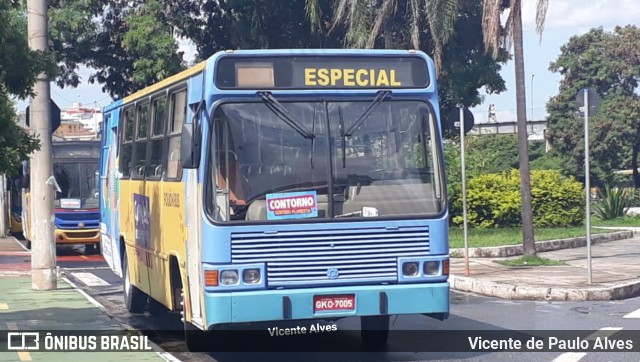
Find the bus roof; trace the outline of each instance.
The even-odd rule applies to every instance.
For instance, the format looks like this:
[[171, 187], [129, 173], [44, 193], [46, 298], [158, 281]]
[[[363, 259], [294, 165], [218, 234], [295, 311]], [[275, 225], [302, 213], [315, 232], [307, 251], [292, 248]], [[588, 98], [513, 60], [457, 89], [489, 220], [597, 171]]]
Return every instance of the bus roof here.
[[[404, 56], [408, 56], [413, 55], [424, 59], [427, 63], [429, 68], [433, 68], [433, 60], [423, 52], [418, 50], [384, 49], [257, 49], [243, 50], [228, 50], [217, 52], [207, 59], [181, 72], [167, 78], [159, 82], [144, 88], [132, 94], [114, 102], [104, 107], [105, 112], [109, 111], [122, 105], [130, 103], [136, 100], [189, 78], [202, 71], [208, 66], [215, 67], [220, 59], [228, 57], [241, 57], [260, 56], [264, 57], [309, 56], [327, 57], [336, 56], [363, 57], [363, 58], [377, 56], [385, 57]], [[429, 69], [429, 78], [436, 78], [430, 76], [433, 70]]]

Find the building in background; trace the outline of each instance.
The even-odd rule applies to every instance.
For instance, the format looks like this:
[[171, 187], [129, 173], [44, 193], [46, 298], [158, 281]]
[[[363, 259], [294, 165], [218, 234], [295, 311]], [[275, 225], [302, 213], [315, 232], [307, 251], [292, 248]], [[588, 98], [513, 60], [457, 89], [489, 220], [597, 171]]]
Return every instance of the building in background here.
[[[102, 113], [101, 108], [83, 107], [81, 103], [74, 103], [71, 107], [61, 110], [61, 120], [60, 125], [53, 134], [53, 141], [74, 140], [91, 140], [99, 138], [99, 131], [102, 118]], [[18, 112], [17, 124], [26, 129], [26, 112]]]
[[83, 125], [85, 129], [89, 130], [91, 132], [98, 133], [100, 123], [102, 119], [102, 112], [100, 108], [89, 107], [85, 107], [80, 103], [74, 103], [71, 107], [61, 110], [61, 118], [62, 122], [67, 121], [74, 121]]

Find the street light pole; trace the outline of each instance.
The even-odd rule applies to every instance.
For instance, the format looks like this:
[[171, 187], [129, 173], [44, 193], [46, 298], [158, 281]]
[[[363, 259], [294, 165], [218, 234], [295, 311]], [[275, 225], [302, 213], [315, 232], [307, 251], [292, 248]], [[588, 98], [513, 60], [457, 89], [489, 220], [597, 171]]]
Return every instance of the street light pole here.
[[535, 74], [532, 74], [531, 77], [531, 113], [530, 118], [531, 116], [531, 121], [533, 121], [535, 120], [533, 115], [534, 107], [534, 100], [533, 86]]
[[[36, 290], [57, 290], [56, 257], [53, 217], [53, 191], [48, 180], [52, 177], [52, 135], [50, 95], [50, 83], [46, 73], [40, 73], [37, 78], [34, 88], [35, 97], [31, 99], [29, 110], [32, 129], [40, 141], [40, 150], [32, 153], [30, 163], [30, 185], [31, 195], [30, 205], [31, 209], [32, 247], [31, 259], [32, 277], [32, 288]], [[28, 22], [28, 43], [31, 50], [46, 51], [48, 47], [48, 7], [47, 0], [28, 0], [27, 4]]]

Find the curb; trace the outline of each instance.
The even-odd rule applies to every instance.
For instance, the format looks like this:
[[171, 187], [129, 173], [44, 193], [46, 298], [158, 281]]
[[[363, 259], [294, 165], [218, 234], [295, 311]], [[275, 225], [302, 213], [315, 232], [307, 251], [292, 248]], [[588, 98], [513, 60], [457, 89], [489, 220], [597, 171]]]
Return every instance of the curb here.
[[451, 275], [449, 279], [450, 286], [452, 290], [475, 293], [488, 296], [514, 300], [534, 300], [557, 301], [601, 301], [620, 300], [640, 296], [640, 280], [621, 284], [610, 287], [588, 288], [535, 287], [495, 282], [466, 277]]
[[[469, 248], [469, 258], [500, 258], [523, 255], [523, 245], [509, 245], [506, 246]], [[540, 241], [536, 242], [536, 252], [543, 252], [573, 248], [583, 247], [587, 245], [586, 237], [577, 237], [557, 240]], [[612, 233], [608, 233], [591, 235], [591, 245], [618, 240], [632, 238], [634, 231], [626, 230]], [[464, 248], [454, 248], [450, 250], [450, 258], [464, 258]]]
[[[129, 331], [142, 333], [140, 330], [135, 328], [129, 324], [114, 317], [109, 314], [107, 309], [99, 302], [79, 287], [73, 282], [66, 277], [62, 276], [57, 277], [62, 280], [68, 284], [88, 301], [95, 307], [101, 311], [104, 315], [116, 323], [122, 326], [125, 331]], [[153, 351], [148, 352], [153, 352], [159, 357], [165, 361], [170, 362], [182, 362], [180, 359], [174, 356], [170, 353], [165, 351], [158, 345], [150, 339], [148, 341], [151, 345], [153, 347]]]

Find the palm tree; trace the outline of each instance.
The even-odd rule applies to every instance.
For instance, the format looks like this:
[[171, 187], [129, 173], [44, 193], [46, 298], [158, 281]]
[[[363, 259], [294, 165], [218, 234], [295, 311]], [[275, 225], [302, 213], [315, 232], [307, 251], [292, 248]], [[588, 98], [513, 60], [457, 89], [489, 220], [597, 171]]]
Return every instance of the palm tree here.
[[[415, 50], [420, 48], [421, 36], [424, 24], [428, 30], [434, 50], [433, 58], [436, 64], [437, 72], [441, 70], [441, 59], [443, 47], [453, 34], [455, 21], [458, 14], [458, 0], [338, 0], [334, 1], [333, 18], [327, 32], [333, 31], [339, 24], [346, 27], [345, 43], [346, 47], [361, 48], [374, 48], [378, 39], [382, 37], [385, 49], [392, 49], [398, 46], [396, 40], [398, 30], [409, 35], [411, 45]], [[316, 31], [322, 31], [320, 5], [320, 0], [306, 0], [306, 11], [312, 27]], [[403, 9], [404, 21], [394, 21], [400, 6], [407, 6]]]
[[[523, 255], [532, 255], [536, 254], [533, 227], [533, 220], [527, 134], [526, 127], [526, 108], [525, 85], [523, 50], [522, 19], [522, 0], [510, 0], [509, 7], [509, 14], [503, 30], [500, 21], [502, 0], [484, 0], [483, 7], [483, 31], [485, 47], [496, 59], [501, 48], [509, 49], [512, 42], [514, 47], [514, 53], [516, 88], [516, 99], [518, 134], [519, 163], [521, 182], [522, 215], [523, 233]], [[548, 4], [548, 0], [537, 0], [536, 27], [538, 35], [542, 37]]]

